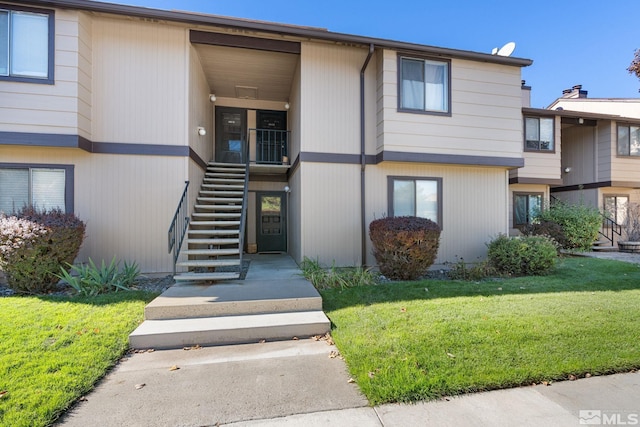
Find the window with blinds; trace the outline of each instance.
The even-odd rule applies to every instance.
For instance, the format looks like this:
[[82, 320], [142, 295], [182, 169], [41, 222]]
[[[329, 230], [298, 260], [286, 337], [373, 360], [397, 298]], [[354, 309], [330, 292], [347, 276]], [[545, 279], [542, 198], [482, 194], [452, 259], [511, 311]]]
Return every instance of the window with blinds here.
[[0, 211], [8, 214], [16, 212], [25, 206], [32, 206], [42, 210], [48, 210], [56, 208], [66, 211], [65, 196], [66, 173], [65, 169], [45, 168], [0, 168]]

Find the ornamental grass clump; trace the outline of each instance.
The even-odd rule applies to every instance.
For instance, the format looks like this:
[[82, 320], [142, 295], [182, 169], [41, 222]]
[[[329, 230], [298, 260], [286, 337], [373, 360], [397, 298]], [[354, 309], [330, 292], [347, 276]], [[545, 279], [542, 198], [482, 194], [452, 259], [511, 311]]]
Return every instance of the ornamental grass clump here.
[[373, 252], [381, 273], [388, 278], [394, 280], [415, 280], [424, 275], [435, 260], [439, 246], [440, 228], [437, 224], [429, 219], [409, 216], [403, 217], [388, 217], [372, 221], [369, 227], [369, 232], [373, 247]]
[[41, 294], [53, 291], [59, 279], [56, 274], [62, 266], [73, 262], [78, 253], [84, 237], [85, 229], [85, 224], [74, 215], [65, 213], [58, 209], [39, 211], [32, 207], [25, 207], [15, 215], [9, 216], [4, 215], [0, 216], [0, 267], [6, 275], [9, 287], [19, 294]]

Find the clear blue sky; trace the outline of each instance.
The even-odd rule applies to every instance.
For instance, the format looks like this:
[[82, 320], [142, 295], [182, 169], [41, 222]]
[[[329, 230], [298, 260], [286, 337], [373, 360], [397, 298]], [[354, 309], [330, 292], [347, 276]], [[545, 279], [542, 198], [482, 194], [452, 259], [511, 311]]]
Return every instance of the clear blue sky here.
[[326, 28], [330, 31], [404, 41], [436, 46], [490, 53], [492, 48], [501, 46], [510, 40], [516, 42], [517, 46], [513, 56], [532, 59], [533, 65], [522, 69], [522, 76], [532, 88], [532, 107], [544, 108], [561, 95], [562, 90], [581, 83], [591, 98], [639, 98], [640, 81], [626, 71], [633, 57], [634, 50], [640, 47], [640, 0], [532, 0], [528, 1], [508, 0], [467, 1], [463, 0], [398, 0], [394, 1], [370, 0], [296, 0], [112, 0], [111, 2], [171, 10], [183, 10], [220, 15]]

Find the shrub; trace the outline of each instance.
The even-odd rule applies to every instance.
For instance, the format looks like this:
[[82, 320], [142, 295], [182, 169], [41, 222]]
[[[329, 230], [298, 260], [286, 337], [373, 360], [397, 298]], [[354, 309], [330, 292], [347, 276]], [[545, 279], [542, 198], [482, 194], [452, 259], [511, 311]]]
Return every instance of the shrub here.
[[562, 246], [564, 249], [573, 249], [586, 251], [590, 250], [597, 237], [602, 224], [602, 216], [598, 209], [582, 204], [577, 205], [559, 201], [552, 204], [549, 209], [540, 211], [535, 217], [534, 222], [552, 222], [558, 224], [562, 229], [563, 234], [566, 238]]
[[[73, 288], [79, 294], [86, 296], [95, 296], [100, 294], [122, 290], [129, 290], [139, 275], [140, 271], [136, 263], [129, 264], [125, 261], [121, 271], [119, 267], [120, 261], [116, 262], [115, 255], [108, 266], [103, 259], [101, 267], [97, 267], [90, 257], [88, 265], [75, 266], [68, 264], [70, 269], [67, 270], [61, 267], [61, 274], [57, 276]], [[74, 271], [77, 275], [72, 275], [70, 271]]]
[[19, 294], [33, 294], [46, 293], [52, 291], [58, 281], [56, 274], [62, 265], [73, 262], [78, 253], [84, 237], [85, 224], [74, 215], [64, 213], [58, 209], [54, 209], [47, 211], [39, 211], [32, 207], [25, 207], [15, 215], [9, 216], [0, 215], [0, 266], [5, 272], [9, 287]]
[[339, 268], [334, 265], [329, 269], [322, 267], [318, 261], [305, 257], [300, 266], [301, 268], [303, 277], [308, 280], [318, 289], [339, 288], [343, 289], [349, 287], [371, 285], [376, 283], [376, 278], [369, 269], [365, 269], [361, 267], [349, 267]]
[[372, 221], [369, 227], [369, 232], [373, 247], [373, 253], [382, 274], [393, 280], [414, 280], [424, 275], [434, 262], [436, 258], [439, 245], [440, 227], [431, 220], [423, 218], [406, 216], [407, 217], [388, 217]]
[[558, 245], [558, 249], [569, 247], [569, 242], [566, 235], [564, 233], [562, 226], [552, 221], [541, 220], [541, 221], [523, 226], [520, 230], [524, 236], [546, 236], [551, 238], [556, 241]]
[[490, 277], [494, 277], [499, 275], [497, 271], [488, 260], [480, 261], [474, 264], [467, 264], [462, 257], [455, 262], [451, 263], [445, 263], [449, 268], [447, 275], [450, 279], [455, 280], [477, 281], [485, 279]]
[[488, 244], [488, 259], [492, 266], [501, 274], [517, 276], [528, 275], [542, 275], [548, 273], [555, 265], [557, 258], [557, 254], [556, 243], [551, 239], [545, 236], [528, 236], [510, 237], [501, 234]]

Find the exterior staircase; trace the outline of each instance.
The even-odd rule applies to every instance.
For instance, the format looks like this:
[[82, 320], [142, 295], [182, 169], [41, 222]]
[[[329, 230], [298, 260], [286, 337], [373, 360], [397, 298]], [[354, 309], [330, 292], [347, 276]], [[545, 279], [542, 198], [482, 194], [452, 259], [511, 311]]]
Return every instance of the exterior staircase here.
[[174, 279], [178, 282], [191, 281], [195, 282], [229, 280], [239, 279], [241, 273], [244, 235], [244, 223], [246, 216], [246, 199], [248, 180], [248, 172], [245, 164], [234, 164], [209, 162], [188, 227], [186, 243], [187, 249], [180, 252], [188, 258], [175, 264], [180, 267], [186, 267], [188, 271], [174, 275]]

